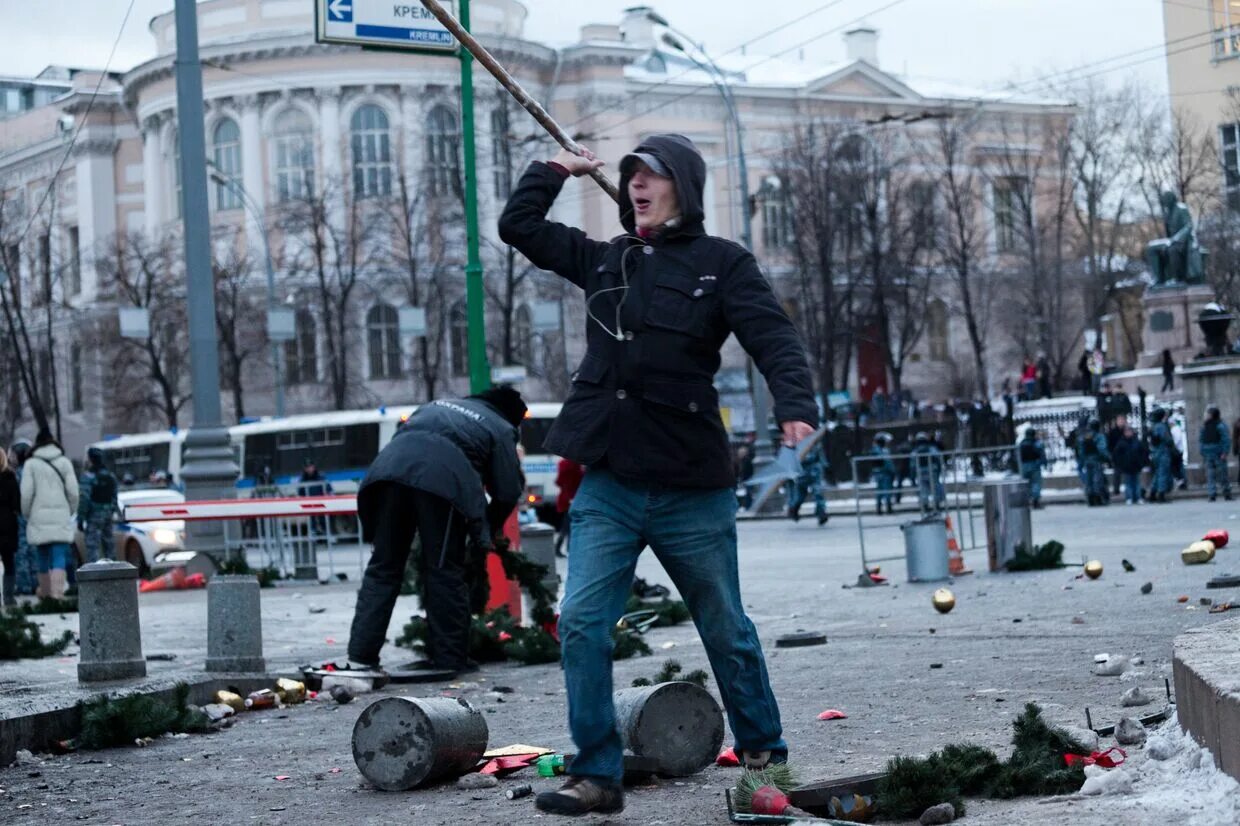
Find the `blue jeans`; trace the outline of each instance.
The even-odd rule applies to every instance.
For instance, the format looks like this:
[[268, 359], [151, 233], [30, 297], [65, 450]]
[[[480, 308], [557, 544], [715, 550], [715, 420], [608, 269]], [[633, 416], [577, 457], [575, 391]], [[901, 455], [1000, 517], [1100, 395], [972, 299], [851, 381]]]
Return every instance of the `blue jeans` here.
[[1125, 490], [1125, 497], [1127, 502], [1136, 503], [1140, 501], [1141, 486], [1140, 483], [1140, 472], [1135, 473], [1123, 473], [1122, 477]]
[[1041, 495], [1043, 476], [1041, 463], [1036, 462], [1034, 463], [1022, 463], [1020, 466], [1020, 475], [1028, 484], [1029, 490], [1029, 494], [1032, 500], [1039, 500]]
[[54, 569], [64, 570], [67, 566], [67, 562], [69, 554], [69, 546], [66, 542], [38, 545], [38, 572], [43, 575]]
[[1231, 493], [1230, 482], [1227, 473], [1227, 454], [1216, 450], [1202, 451], [1206, 467], [1208, 495], [1214, 498], [1217, 494], [1217, 488], [1221, 486], [1223, 494], [1229, 497]]
[[570, 730], [578, 751], [569, 773], [619, 782], [623, 776], [622, 745], [613, 706], [612, 629], [624, 611], [631, 589], [638, 557], [649, 544], [690, 610], [707, 653], [738, 749], [786, 753], [777, 703], [772, 692], [756, 629], [745, 613], [741, 599], [737, 563], [734, 491], [689, 489], [623, 480], [600, 468], [586, 474], [572, 506], [568, 572], [559, 624], [569, 709]]

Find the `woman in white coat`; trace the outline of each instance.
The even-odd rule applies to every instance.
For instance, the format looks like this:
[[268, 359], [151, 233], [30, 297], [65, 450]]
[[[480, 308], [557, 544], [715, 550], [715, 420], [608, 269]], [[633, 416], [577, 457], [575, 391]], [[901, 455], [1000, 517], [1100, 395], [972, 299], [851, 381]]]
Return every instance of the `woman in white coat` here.
[[37, 549], [39, 595], [63, 598], [66, 581], [66, 569], [75, 530], [74, 517], [78, 504], [79, 490], [74, 467], [48, 429], [42, 429], [36, 438], [35, 449], [25, 464], [20, 486], [22, 515], [27, 519], [27, 544]]

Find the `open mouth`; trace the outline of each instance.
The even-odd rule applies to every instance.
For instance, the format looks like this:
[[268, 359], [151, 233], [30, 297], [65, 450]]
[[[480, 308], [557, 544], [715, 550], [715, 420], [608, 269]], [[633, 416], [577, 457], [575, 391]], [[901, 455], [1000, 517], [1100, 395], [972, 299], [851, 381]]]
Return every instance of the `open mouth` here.
[[644, 212], [650, 208], [650, 199], [638, 198], [633, 201], [635, 211], [640, 212], [638, 213]]

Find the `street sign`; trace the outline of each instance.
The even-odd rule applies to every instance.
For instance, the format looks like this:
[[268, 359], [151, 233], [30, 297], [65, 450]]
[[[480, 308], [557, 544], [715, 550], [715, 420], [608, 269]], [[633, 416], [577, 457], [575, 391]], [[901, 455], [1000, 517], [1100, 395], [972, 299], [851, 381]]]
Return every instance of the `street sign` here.
[[423, 337], [427, 335], [427, 321], [426, 310], [420, 307], [406, 306], [398, 309], [398, 323], [401, 336], [408, 337]]
[[531, 304], [531, 327], [533, 332], [540, 333], [557, 332], [561, 326], [561, 320], [560, 303], [552, 301], [538, 301]]
[[288, 308], [273, 308], [267, 312], [267, 329], [268, 339], [273, 342], [293, 341], [296, 336], [296, 329], [295, 310]]
[[493, 384], [516, 384], [525, 381], [527, 377], [527, 372], [524, 366], [517, 365], [513, 366], [493, 366], [491, 369], [491, 380]]
[[142, 307], [124, 307], [119, 309], [119, 317], [120, 333], [122, 337], [137, 339], [150, 339], [150, 321], [148, 308]]
[[[452, 54], [457, 50], [457, 42], [450, 32], [418, 1], [394, 2], [390, 0], [315, 0], [316, 20], [316, 41]], [[455, 13], [455, 3], [451, 3], [451, 10]]]

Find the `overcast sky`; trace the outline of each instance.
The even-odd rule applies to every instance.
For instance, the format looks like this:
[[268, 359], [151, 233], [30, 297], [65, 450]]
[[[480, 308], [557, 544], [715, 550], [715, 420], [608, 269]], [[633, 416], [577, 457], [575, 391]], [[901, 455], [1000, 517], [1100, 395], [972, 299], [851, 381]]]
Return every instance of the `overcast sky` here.
[[[770, 54], [819, 36], [804, 47], [807, 59], [829, 62], [843, 58], [841, 34], [831, 31], [862, 17], [880, 30], [879, 63], [894, 71], [994, 89], [1012, 80], [1022, 83], [1077, 67], [1115, 83], [1132, 76], [1146, 82], [1155, 91], [1165, 93], [1162, 4], [1200, 8], [1201, 31], [1207, 30], [1206, 0], [839, 0], [780, 33], [749, 45], [749, 51]], [[0, 0], [0, 23], [5, 46], [0, 53], [0, 75], [31, 75], [50, 63], [103, 67], [130, 0]], [[828, 4], [829, 0], [787, 0], [781, 3], [756, 3], [751, 0], [656, 0], [650, 4], [673, 23], [703, 42], [716, 57], [768, 30]], [[554, 43], [570, 42], [584, 22], [618, 22], [621, 10], [639, 0], [525, 0], [530, 12], [526, 34], [531, 39]], [[152, 16], [172, 9], [172, 0], [136, 0], [111, 68], [126, 70], [155, 54], [147, 25]], [[1109, 64], [1099, 62], [1131, 51], [1139, 53]]]

